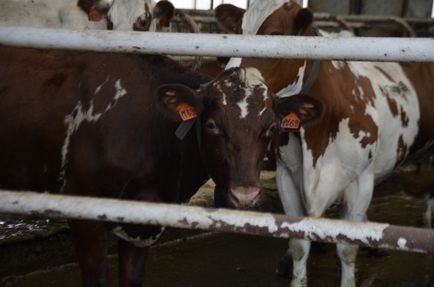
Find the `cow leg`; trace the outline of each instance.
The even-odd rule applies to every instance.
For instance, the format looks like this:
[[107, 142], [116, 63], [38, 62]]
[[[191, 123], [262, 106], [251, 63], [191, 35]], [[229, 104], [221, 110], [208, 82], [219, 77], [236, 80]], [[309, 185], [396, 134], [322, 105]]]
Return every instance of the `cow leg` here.
[[[366, 219], [366, 212], [371, 201], [374, 187], [374, 175], [369, 169], [365, 171], [347, 187], [344, 191], [345, 200], [344, 204], [345, 210], [344, 218], [347, 220], [360, 222]], [[341, 262], [341, 287], [355, 287], [355, 265], [358, 249], [358, 245], [346, 244], [337, 244], [337, 250], [338, 256]]]
[[124, 240], [119, 240], [118, 246], [119, 258], [119, 282], [121, 287], [140, 287], [143, 285], [146, 261], [148, 256], [149, 247], [137, 247], [133, 244]]
[[70, 220], [69, 223], [73, 236], [82, 277], [82, 283], [84, 287], [105, 287], [110, 286], [109, 281], [108, 260], [107, 256], [108, 252], [108, 237], [106, 225], [102, 222], [75, 220]]
[[118, 244], [119, 264], [118, 268], [119, 272], [119, 285], [122, 287], [138, 287], [143, 286], [146, 264], [147, 259], [150, 246], [158, 240], [164, 229], [163, 227], [149, 226], [144, 226], [126, 224], [116, 227], [113, 231], [113, 233], [120, 238]]
[[[149, 248], [152, 244], [156, 242], [163, 231], [163, 227], [153, 226], [146, 226], [130, 224], [123, 224], [113, 229], [113, 233], [120, 239], [118, 243], [119, 265], [119, 286], [124, 287], [139, 287], [143, 285], [145, 272], [146, 262], [148, 256]], [[129, 181], [124, 188], [121, 194], [121, 199], [155, 202], [161, 202], [156, 189], [150, 184], [148, 179], [144, 177], [138, 177]]]
[[[303, 207], [302, 200], [295, 183], [288, 169], [282, 164], [278, 162], [276, 172], [276, 183], [278, 187], [279, 195], [286, 214], [292, 216], [305, 216], [305, 212]], [[311, 245], [310, 241], [295, 239], [291, 239], [289, 242], [289, 246], [286, 257], [292, 258], [293, 264], [291, 287], [296, 287], [307, 286], [307, 262]], [[285, 272], [281, 262], [278, 267], [277, 273], [283, 275]], [[285, 265], [287, 260], [283, 260]]]

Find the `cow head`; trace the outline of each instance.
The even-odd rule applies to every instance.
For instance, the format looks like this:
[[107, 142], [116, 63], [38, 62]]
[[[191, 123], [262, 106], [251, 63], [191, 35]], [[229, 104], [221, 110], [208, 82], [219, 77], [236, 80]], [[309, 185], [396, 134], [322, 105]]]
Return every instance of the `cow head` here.
[[147, 31], [157, 32], [162, 31], [168, 31], [170, 27], [170, 22], [174, 15], [175, 8], [171, 2], [165, 0], [159, 1], [156, 5], [153, 0], [79, 0], [78, 4], [82, 9], [88, 13], [90, 21], [100, 21], [102, 18], [107, 17], [110, 23], [110, 27], [115, 30], [124, 30]]
[[280, 100], [272, 93], [264, 83], [261, 73], [255, 68], [233, 68], [225, 71], [205, 87], [195, 91], [183, 85], [164, 85], [158, 88], [158, 105], [162, 113], [166, 118], [179, 124], [183, 121], [195, 121], [195, 125], [190, 132], [197, 135], [202, 157], [210, 175], [216, 184], [216, 188], [225, 195], [229, 205], [236, 208], [244, 208], [256, 206], [261, 201], [261, 194], [259, 178], [261, 164], [264, 154], [273, 134], [279, 132], [281, 120], [286, 116], [292, 114], [300, 124], [304, 124], [318, 117], [321, 112], [321, 103], [307, 96], [296, 96]]
[[[308, 9], [300, 7], [297, 3], [289, 0], [275, 0], [273, 1], [257, 1], [253, 2], [247, 11], [229, 4], [222, 4], [215, 9], [215, 13], [219, 26], [225, 31], [229, 33], [235, 33], [265, 35], [277, 36], [282, 35], [301, 36], [312, 36], [315, 34], [312, 26], [313, 16], [312, 12]], [[284, 88], [296, 80], [299, 70], [304, 64], [304, 60], [274, 59], [243, 58], [241, 62], [236, 64], [242, 67], [254, 67], [260, 70], [267, 84], [272, 90], [276, 92]]]

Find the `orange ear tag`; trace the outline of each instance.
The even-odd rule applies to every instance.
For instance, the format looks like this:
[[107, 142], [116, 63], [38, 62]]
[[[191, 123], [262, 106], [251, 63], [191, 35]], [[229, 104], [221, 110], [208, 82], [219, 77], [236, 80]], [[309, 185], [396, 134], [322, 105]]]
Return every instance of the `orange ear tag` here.
[[198, 116], [194, 108], [188, 104], [186, 103], [180, 103], [178, 107], [177, 106], [177, 110], [180, 116], [183, 121], [187, 121], [191, 119], [195, 118]]
[[95, 8], [94, 8], [89, 12], [88, 17], [89, 21], [96, 22], [97, 22], [101, 21], [102, 17], [101, 13]]
[[288, 115], [282, 118], [281, 123], [281, 128], [286, 129], [290, 129], [295, 130], [299, 129], [300, 125], [300, 121], [299, 117], [293, 112]]

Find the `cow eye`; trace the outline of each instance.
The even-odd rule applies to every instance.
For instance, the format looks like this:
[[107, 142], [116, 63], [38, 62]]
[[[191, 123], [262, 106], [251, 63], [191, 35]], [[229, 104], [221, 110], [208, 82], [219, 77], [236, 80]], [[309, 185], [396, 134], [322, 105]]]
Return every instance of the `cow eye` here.
[[208, 119], [205, 124], [205, 128], [208, 133], [213, 134], [219, 134], [220, 132], [214, 120], [212, 119]]
[[268, 129], [266, 133], [265, 134], [266, 137], [269, 137], [273, 135], [273, 134], [277, 129], [277, 124], [275, 123], [273, 123]]
[[269, 34], [271, 35], [283, 35], [283, 33], [279, 31], [274, 31]]

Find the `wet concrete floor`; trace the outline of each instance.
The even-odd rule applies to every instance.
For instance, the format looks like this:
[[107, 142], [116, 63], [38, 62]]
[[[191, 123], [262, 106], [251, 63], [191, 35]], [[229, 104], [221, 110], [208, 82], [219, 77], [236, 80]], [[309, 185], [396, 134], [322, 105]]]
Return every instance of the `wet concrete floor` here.
[[[225, 286], [257, 287], [266, 286], [289, 286], [290, 279], [277, 277], [274, 272], [276, 264], [284, 253], [287, 245], [286, 240], [225, 234], [212, 234], [176, 244], [166, 242], [152, 249], [146, 273], [146, 286], [220, 287]], [[357, 261], [357, 276], [358, 286], [434, 287], [434, 255], [428, 255], [391, 251], [383, 251], [374, 255], [368, 249], [362, 248]], [[422, 198], [417, 198], [406, 195], [403, 190], [418, 191], [433, 187], [434, 172], [418, 175], [413, 172], [402, 172], [395, 175], [376, 189], [376, 194], [368, 214], [369, 218], [373, 221], [412, 226], [421, 226], [421, 216], [424, 209], [424, 202]], [[0, 285], [18, 287], [42, 286], [63, 287], [80, 286], [80, 275], [76, 264], [69, 264], [47, 270], [39, 270], [27, 276], [0, 281]], [[314, 247], [309, 260], [308, 270], [309, 276], [309, 286], [339, 286], [339, 264], [333, 244], [321, 244]], [[111, 275], [116, 276], [115, 255], [111, 261]], [[197, 200], [203, 204], [208, 205], [207, 196], [199, 196]], [[272, 182], [268, 181], [265, 185], [272, 186]]]

